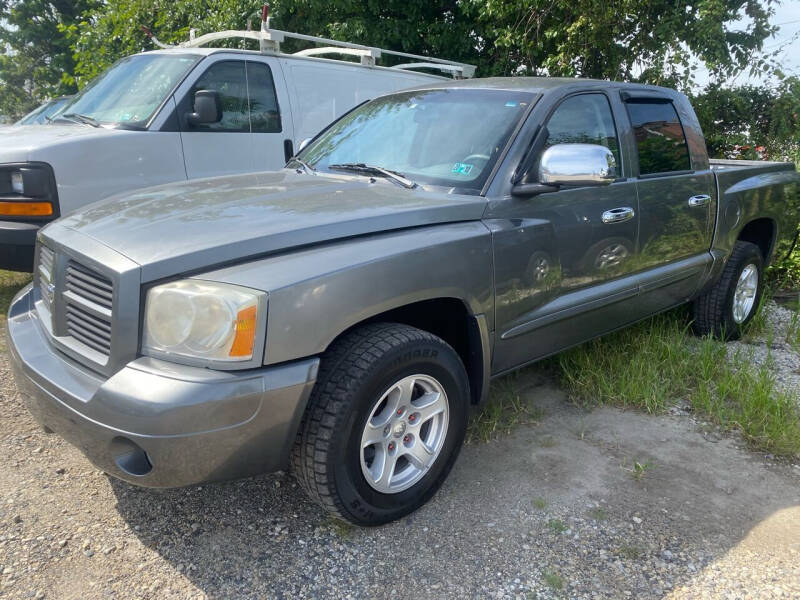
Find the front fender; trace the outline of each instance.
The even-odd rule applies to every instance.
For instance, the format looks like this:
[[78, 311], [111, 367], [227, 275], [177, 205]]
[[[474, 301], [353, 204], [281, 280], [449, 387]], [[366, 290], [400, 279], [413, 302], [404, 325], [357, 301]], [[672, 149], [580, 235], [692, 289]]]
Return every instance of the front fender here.
[[490, 233], [482, 222], [476, 221], [415, 228], [331, 242], [203, 274], [202, 278], [266, 290], [270, 295], [264, 364], [274, 364], [322, 353], [335, 338], [350, 327], [386, 311], [420, 301], [441, 298], [455, 298], [461, 300], [473, 315], [485, 315], [488, 331], [494, 330], [494, 303], [492, 291], [492, 258]]

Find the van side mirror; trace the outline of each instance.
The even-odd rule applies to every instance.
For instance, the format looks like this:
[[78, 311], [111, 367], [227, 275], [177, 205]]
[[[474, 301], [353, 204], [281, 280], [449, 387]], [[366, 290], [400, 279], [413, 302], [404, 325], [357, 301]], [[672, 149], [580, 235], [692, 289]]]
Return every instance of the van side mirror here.
[[199, 90], [195, 92], [194, 101], [194, 112], [186, 114], [188, 123], [192, 125], [216, 123], [222, 120], [222, 107], [220, 98], [218, 92], [214, 90]]
[[606, 185], [616, 180], [617, 176], [616, 158], [609, 149], [601, 145], [575, 143], [577, 144], [559, 144], [552, 146], [543, 152], [539, 161], [538, 183], [515, 185], [512, 189], [512, 195], [526, 196], [555, 191], [561, 186], [583, 186]]
[[303, 139], [300, 143], [298, 147], [297, 153], [299, 154], [304, 148], [308, 146], [308, 145], [312, 140], [311, 136], [307, 138]]

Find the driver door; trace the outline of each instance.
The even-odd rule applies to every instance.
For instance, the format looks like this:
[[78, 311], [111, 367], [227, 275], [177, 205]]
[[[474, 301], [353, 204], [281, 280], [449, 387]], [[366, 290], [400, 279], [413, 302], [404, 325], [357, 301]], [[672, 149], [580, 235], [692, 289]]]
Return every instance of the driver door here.
[[[246, 61], [242, 58], [232, 58], [223, 56], [208, 58], [205, 71], [192, 83], [183, 85], [183, 94], [178, 104], [178, 112], [187, 178], [190, 179], [253, 171], [252, 147], [246, 67]], [[195, 91], [212, 90], [218, 93], [222, 107], [222, 119], [215, 123], [191, 124], [185, 116], [193, 111]]]
[[[561, 187], [559, 191], [528, 197], [509, 196], [490, 203], [487, 223], [493, 231], [496, 281], [496, 342], [493, 372], [507, 370], [617, 327], [629, 320], [625, 301], [636, 295], [636, 286], [626, 280], [635, 268], [639, 219], [635, 180], [622, 176], [609, 185]], [[568, 143], [597, 144], [607, 147], [615, 156], [618, 174], [624, 174], [620, 146], [610, 99], [605, 93], [597, 92], [568, 96], [559, 103], [546, 122], [545, 139], [540, 153], [552, 145]], [[524, 181], [534, 183], [538, 181], [538, 160], [534, 160], [532, 169]], [[621, 210], [627, 210], [625, 219], [611, 219], [608, 215]]]

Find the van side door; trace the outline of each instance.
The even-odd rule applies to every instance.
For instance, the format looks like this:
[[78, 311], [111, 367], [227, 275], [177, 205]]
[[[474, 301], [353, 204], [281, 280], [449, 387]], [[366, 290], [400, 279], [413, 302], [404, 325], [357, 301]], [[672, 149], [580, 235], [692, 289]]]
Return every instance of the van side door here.
[[[178, 103], [178, 118], [181, 134], [187, 177], [191, 179], [252, 171], [252, 153], [246, 63], [243, 57], [219, 54], [208, 57], [194, 70], [200, 74], [190, 81], [183, 82], [176, 96]], [[195, 94], [202, 89], [217, 92], [221, 105], [221, 118], [218, 122], [197, 124], [191, 122], [189, 115], [194, 112]]]
[[253, 171], [280, 170], [297, 150], [294, 139], [293, 116], [284, 76], [279, 62], [275, 57], [263, 56], [248, 56], [246, 63], [246, 70], [249, 93], [252, 146], [251, 160]]
[[622, 92], [622, 96], [634, 139], [632, 156], [640, 209], [640, 235], [639, 268], [650, 274], [642, 281], [641, 302], [648, 312], [655, 312], [688, 300], [694, 293], [705, 270], [711, 263], [710, 250], [716, 213], [715, 180], [711, 171], [700, 131], [693, 112], [676, 97]]

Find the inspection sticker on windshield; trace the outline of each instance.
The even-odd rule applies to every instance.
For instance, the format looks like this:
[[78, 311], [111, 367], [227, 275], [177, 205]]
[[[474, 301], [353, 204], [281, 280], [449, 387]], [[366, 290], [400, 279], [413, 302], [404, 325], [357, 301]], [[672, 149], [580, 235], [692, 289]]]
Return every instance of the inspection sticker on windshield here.
[[473, 168], [473, 164], [463, 163], [455, 163], [450, 172], [457, 174], [462, 175], [469, 175]]

